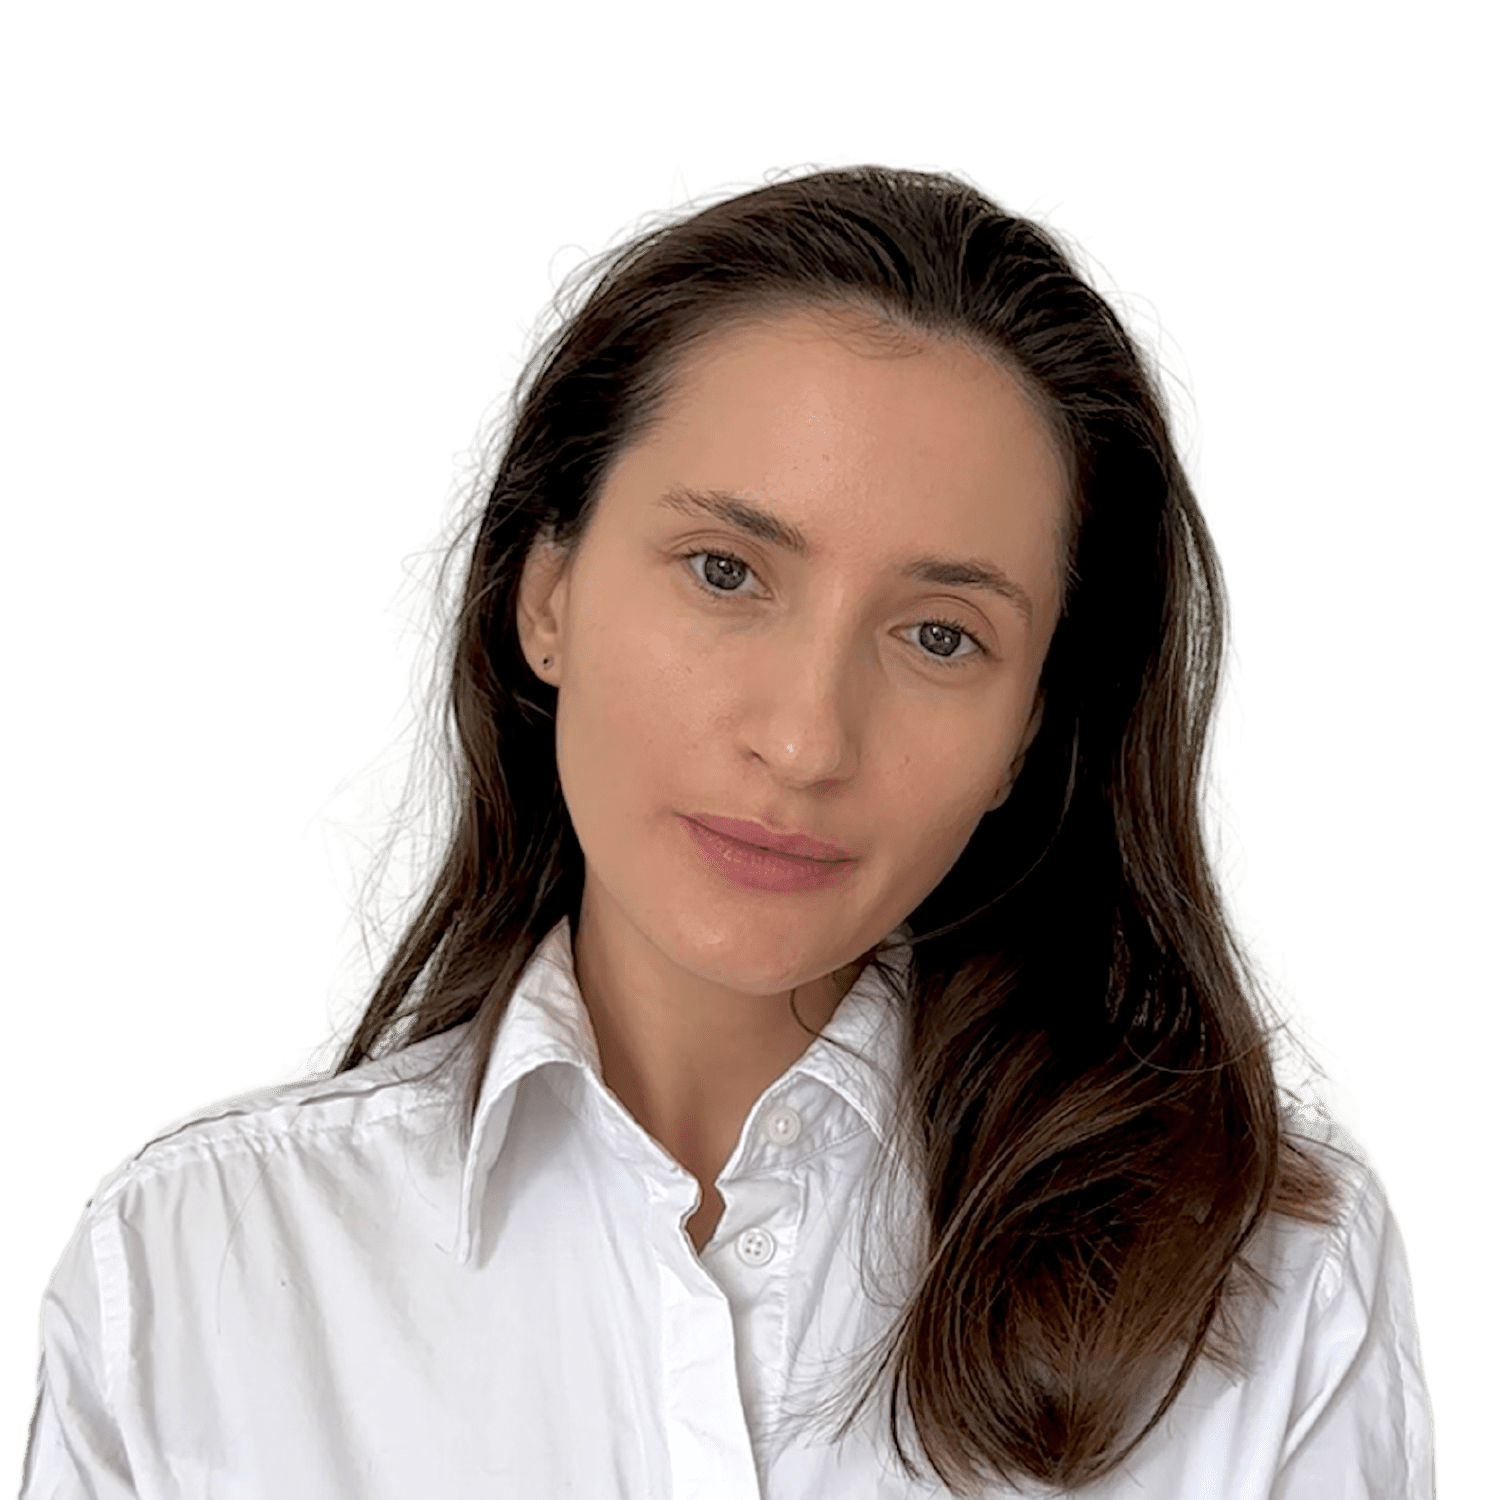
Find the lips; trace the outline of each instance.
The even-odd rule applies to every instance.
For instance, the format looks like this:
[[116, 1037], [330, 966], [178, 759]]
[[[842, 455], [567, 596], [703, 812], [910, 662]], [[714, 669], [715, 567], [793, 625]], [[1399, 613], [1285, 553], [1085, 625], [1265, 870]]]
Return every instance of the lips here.
[[848, 861], [856, 858], [850, 852], [836, 845], [800, 833], [778, 834], [757, 823], [699, 813], [688, 815], [690, 820], [716, 833], [777, 854], [824, 862]]

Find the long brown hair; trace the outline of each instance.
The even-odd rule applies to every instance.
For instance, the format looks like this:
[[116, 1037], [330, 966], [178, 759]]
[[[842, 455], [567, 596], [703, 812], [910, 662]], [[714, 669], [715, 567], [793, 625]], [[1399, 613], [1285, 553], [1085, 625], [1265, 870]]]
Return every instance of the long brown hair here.
[[[957, 864], [908, 919], [914, 942], [904, 1004], [910, 1058], [903, 1116], [925, 1187], [927, 1250], [918, 1286], [894, 1326], [877, 1374], [888, 1381], [890, 1435], [910, 1473], [905, 1426], [942, 1482], [959, 1491], [991, 1478], [1078, 1485], [1111, 1468], [1162, 1415], [1202, 1353], [1228, 1358], [1226, 1303], [1248, 1239], [1268, 1212], [1323, 1218], [1331, 1184], [1285, 1134], [1264, 1021], [1225, 915], [1200, 828], [1200, 781], [1225, 632], [1222, 582], [1213, 546], [1174, 449], [1154, 378], [1119, 320], [1050, 234], [951, 176], [862, 166], [781, 180], [643, 234], [596, 265], [586, 293], [522, 374], [502, 453], [469, 539], [467, 571], [444, 670], [457, 784], [450, 837], [436, 876], [391, 956], [338, 1068], [465, 1023], [471, 1114], [499, 1018], [539, 942], [564, 915], [577, 922], [584, 863], [561, 796], [554, 746], [555, 690], [537, 680], [518, 649], [516, 595], [526, 553], [541, 535], [569, 548], [584, 534], [611, 461], [652, 422], [685, 350], [735, 317], [781, 305], [862, 306], [902, 328], [961, 338], [990, 353], [1021, 379], [1047, 415], [1070, 469], [1074, 523], [1065, 605], [1044, 667], [1045, 717], [1009, 799], [981, 822]], [[1160, 1395], [1142, 1418], [1134, 1403], [1143, 1389]]]

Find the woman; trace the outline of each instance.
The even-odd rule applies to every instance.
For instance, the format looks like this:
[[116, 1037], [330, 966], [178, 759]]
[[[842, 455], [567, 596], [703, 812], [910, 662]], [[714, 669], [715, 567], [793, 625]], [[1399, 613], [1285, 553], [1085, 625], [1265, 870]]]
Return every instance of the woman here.
[[1258, 1012], [1203, 849], [1198, 783], [1224, 634], [1220, 574], [1150, 375], [1118, 321], [1045, 233], [949, 177], [869, 168], [814, 174], [749, 193], [644, 236], [614, 256], [528, 372], [472, 545], [447, 668], [457, 787], [447, 851], [333, 1077], [227, 1104], [158, 1138], [103, 1186], [63, 1259], [44, 1307], [44, 1364], [26, 1496], [895, 1496], [1061, 1490], [1098, 1496], [1413, 1496], [1430, 1494], [1430, 1431], [1401, 1247], [1376, 1181], [1353, 1158], [1289, 1130]]

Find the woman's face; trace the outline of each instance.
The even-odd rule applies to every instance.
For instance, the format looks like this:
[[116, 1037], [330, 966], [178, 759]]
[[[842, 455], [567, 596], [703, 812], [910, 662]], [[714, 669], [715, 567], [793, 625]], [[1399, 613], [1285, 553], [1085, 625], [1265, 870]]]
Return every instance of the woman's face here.
[[[907, 917], [957, 860], [982, 816], [1002, 798], [1039, 718], [1038, 679], [1057, 616], [1066, 506], [1064, 471], [1044, 426], [1013, 377], [968, 345], [928, 338], [878, 343], [860, 317], [804, 311], [737, 325], [697, 347], [680, 369], [659, 420], [612, 465], [586, 533], [571, 555], [534, 548], [522, 589], [519, 624], [529, 662], [558, 689], [556, 732], [561, 787], [585, 858], [584, 923], [611, 924], [610, 948], [624, 942], [710, 984], [749, 994], [777, 994], [846, 966]], [[708, 833], [699, 819], [730, 819], [835, 845], [849, 856], [837, 863], [770, 859]]]

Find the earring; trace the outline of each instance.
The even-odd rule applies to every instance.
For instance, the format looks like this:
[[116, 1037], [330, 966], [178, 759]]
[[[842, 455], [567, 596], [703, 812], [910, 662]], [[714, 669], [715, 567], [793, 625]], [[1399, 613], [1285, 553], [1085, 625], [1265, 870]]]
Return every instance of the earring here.
[[542, 657], [542, 667], [545, 669], [550, 668], [552, 661], [552, 657], [549, 655]]

